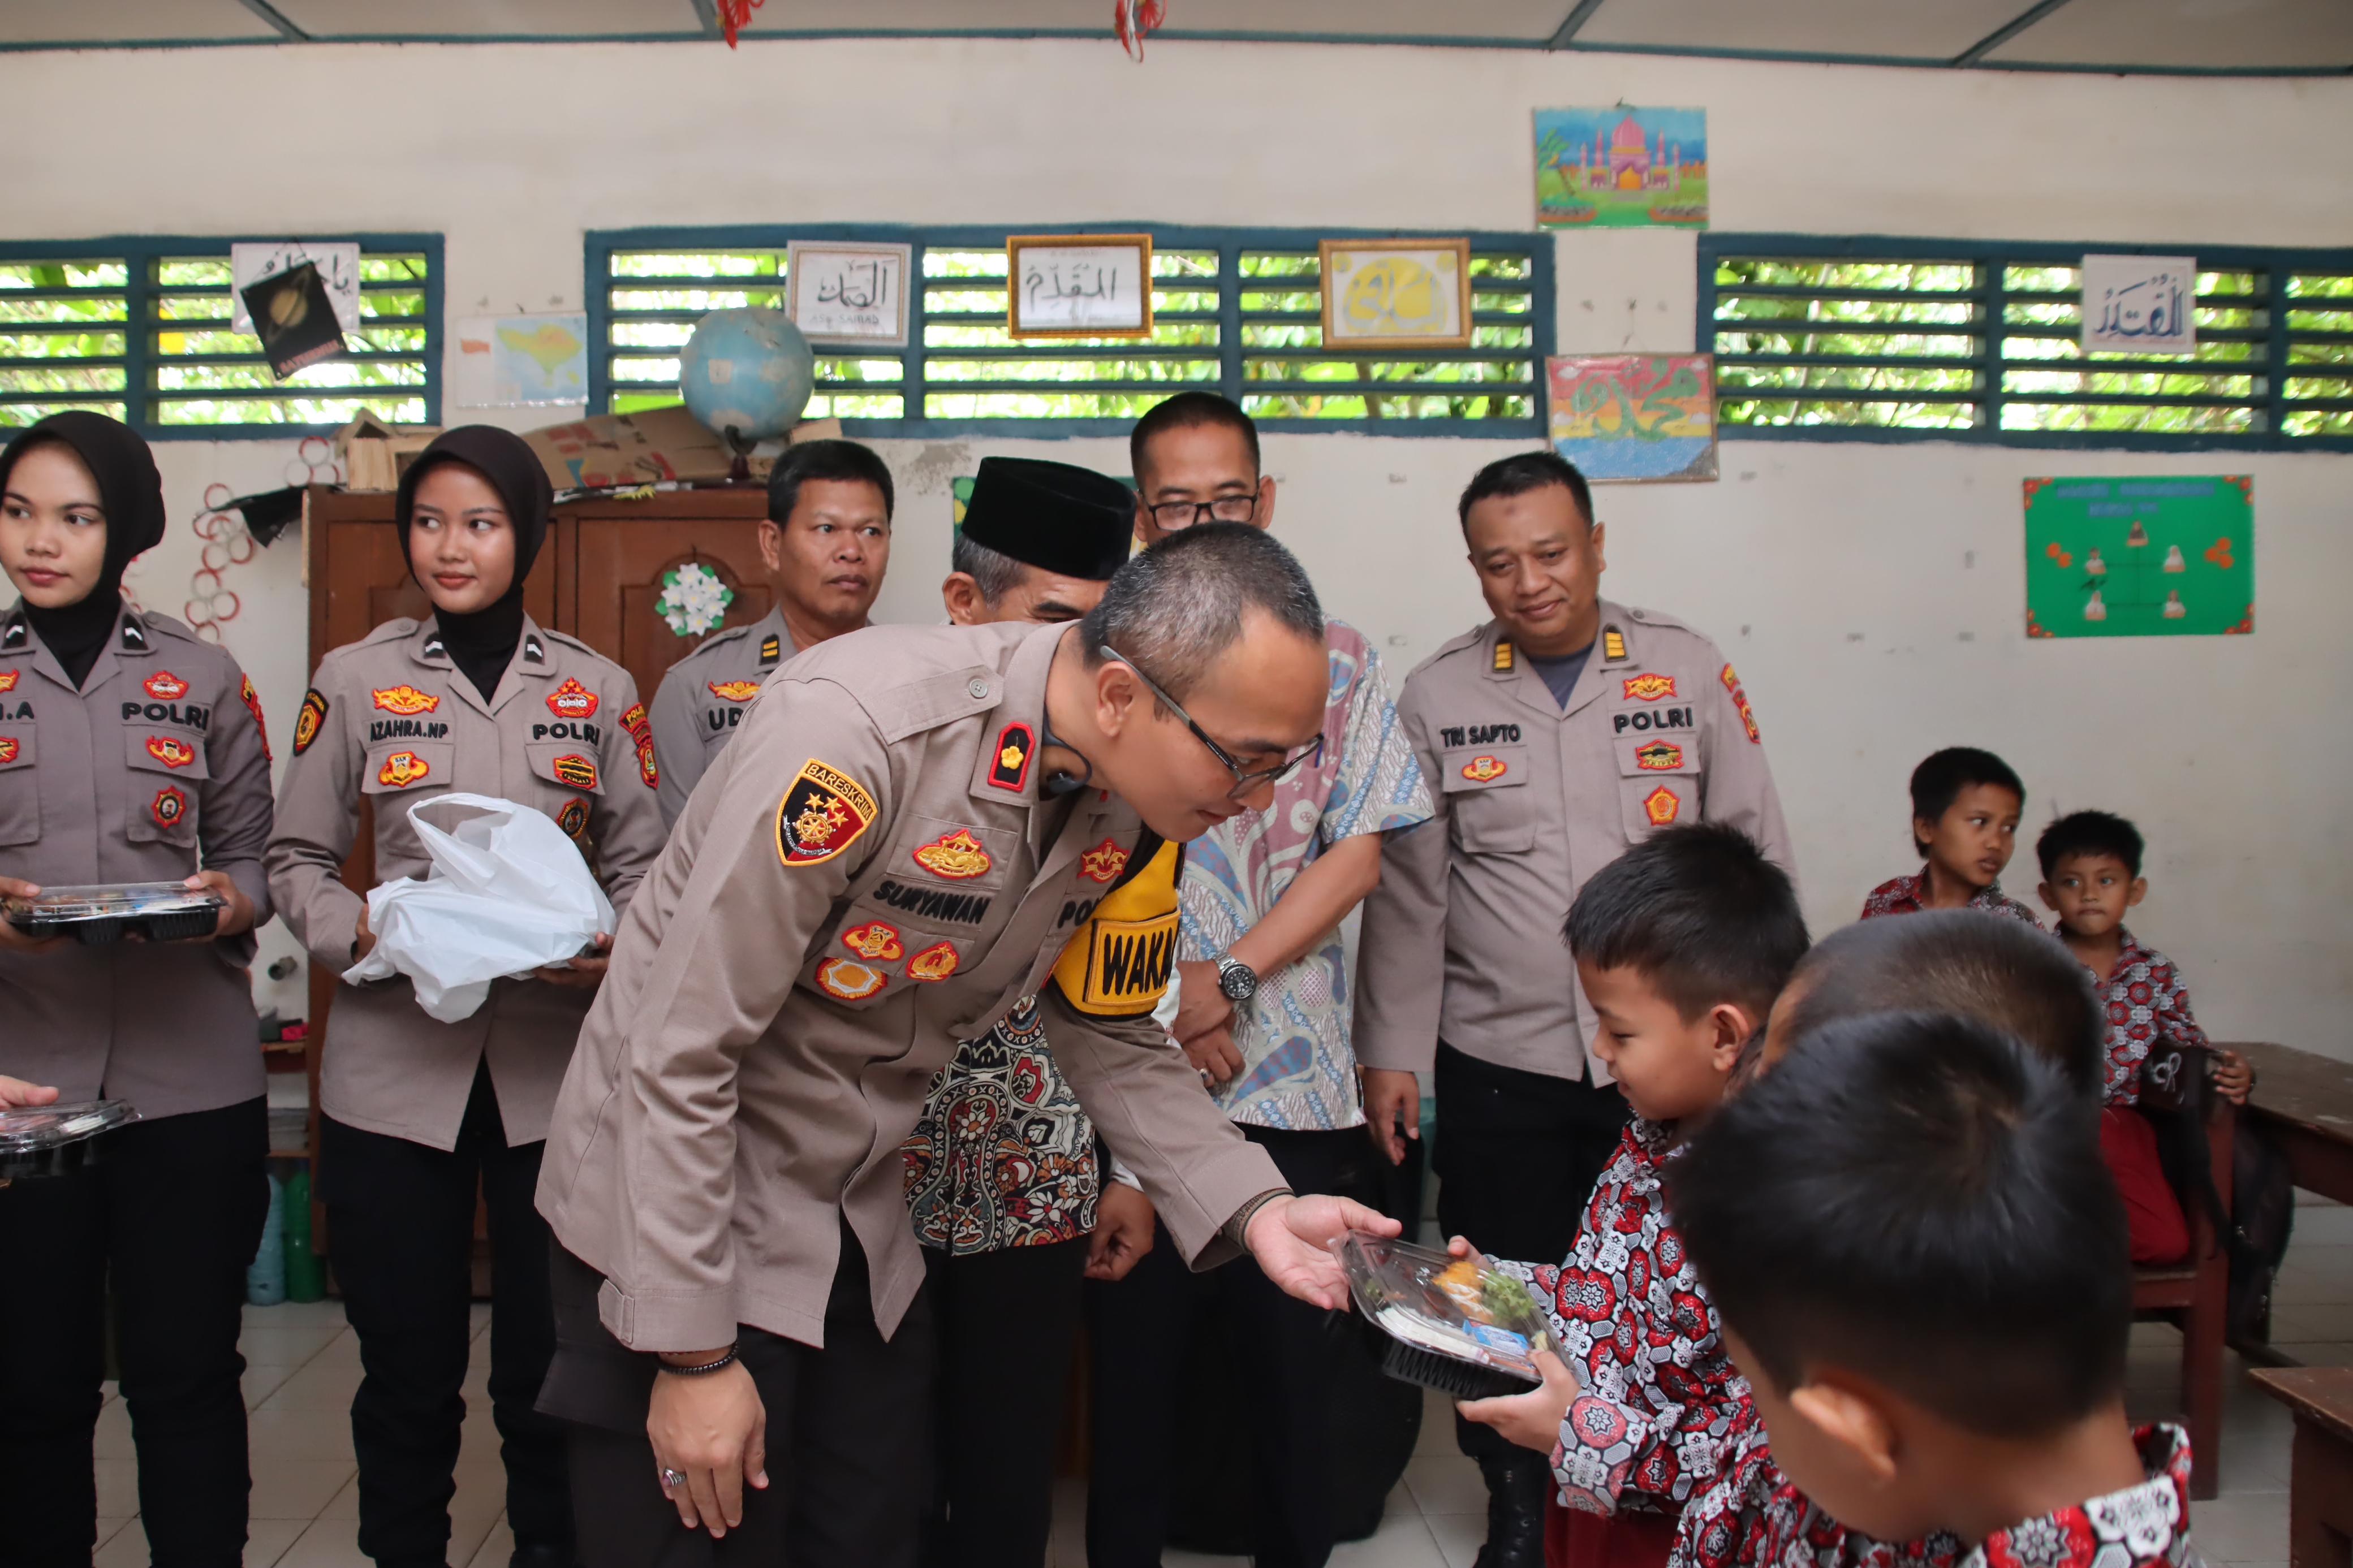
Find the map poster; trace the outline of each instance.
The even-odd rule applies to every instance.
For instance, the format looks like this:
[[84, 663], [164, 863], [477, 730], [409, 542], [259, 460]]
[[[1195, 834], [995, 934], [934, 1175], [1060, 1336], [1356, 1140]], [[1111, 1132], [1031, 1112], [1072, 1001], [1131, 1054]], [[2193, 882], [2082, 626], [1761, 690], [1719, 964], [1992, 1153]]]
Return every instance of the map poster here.
[[587, 329], [585, 312], [459, 318], [457, 323], [457, 353], [451, 384], [452, 401], [462, 407], [586, 405], [588, 395]]
[[2024, 479], [2027, 631], [2029, 638], [2249, 634], [2253, 630], [2254, 572], [2251, 476], [2047, 479]]
[[1712, 354], [1556, 356], [1546, 360], [1549, 398], [1549, 433], [1554, 448], [1593, 482], [1713, 480], [1718, 478]]
[[1537, 222], [1546, 227], [1594, 228], [1660, 226], [1705, 229], [1710, 213], [1705, 110], [1620, 107], [1536, 110], [1535, 122]]

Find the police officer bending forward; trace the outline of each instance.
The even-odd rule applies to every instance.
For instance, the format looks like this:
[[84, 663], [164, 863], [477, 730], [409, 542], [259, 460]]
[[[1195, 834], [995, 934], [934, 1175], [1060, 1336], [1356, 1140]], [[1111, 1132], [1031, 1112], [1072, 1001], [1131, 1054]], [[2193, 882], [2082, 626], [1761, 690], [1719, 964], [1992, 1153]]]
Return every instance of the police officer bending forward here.
[[768, 683], [702, 784], [628, 914], [555, 1112], [539, 1198], [556, 1237], [557, 1347], [542, 1407], [570, 1419], [578, 1542], [591, 1568], [663, 1560], [686, 1523], [709, 1530], [708, 1561], [898, 1565], [913, 1562], [924, 1496], [930, 1322], [902, 1193], [900, 1148], [955, 1043], [1033, 1004], [1086, 1111], [1136, 1169], [1179, 1248], [1199, 1268], [1244, 1250], [1293, 1295], [1337, 1308], [1346, 1290], [1324, 1242], [1352, 1226], [1394, 1235], [1396, 1224], [1337, 1197], [1290, 1195], [1270, 1160], [1244, 1142], [1136, 1002], [1165, 983], [1177, 919], [1173, 906], [1122, 922], [1092, 918], [1146, 830], [1180, 842], [1263, 800], [1318, 737], [1327, 677], [1321, 611], [1296, 561], [1254, 529], [1208, 524], [1129, 561], [1078, 625], [867, 629], [809, 649]]

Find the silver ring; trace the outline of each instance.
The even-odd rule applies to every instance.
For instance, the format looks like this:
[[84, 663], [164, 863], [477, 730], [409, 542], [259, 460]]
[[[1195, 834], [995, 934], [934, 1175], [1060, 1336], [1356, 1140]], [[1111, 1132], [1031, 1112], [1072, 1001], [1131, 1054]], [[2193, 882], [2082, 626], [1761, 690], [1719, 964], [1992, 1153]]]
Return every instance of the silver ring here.
[[685, 1484], [688, 1478], [682, 1471], [666, 1468], [660, 1471], [660, 1478], [665, 1489], [673, 1489]]
[[1211, 1073], [1206, 1068], [1198, 1068], [1197, 1070], [1202, 1082], [1206, 1086], [1212, 1086], [1214, 1082]]

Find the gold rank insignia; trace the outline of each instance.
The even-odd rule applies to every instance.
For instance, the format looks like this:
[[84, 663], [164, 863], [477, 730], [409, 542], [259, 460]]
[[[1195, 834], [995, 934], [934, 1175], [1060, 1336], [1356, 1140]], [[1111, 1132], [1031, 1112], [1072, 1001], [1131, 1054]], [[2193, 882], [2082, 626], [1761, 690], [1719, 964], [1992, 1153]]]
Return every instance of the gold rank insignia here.
[[763, 639], [759, 653], [759, 660], [763, 668], [779, 663], [781, 647], [780, 639], [777, 636], [771, 635]]
[[960, 967], [960, 954], [949, 942], [943, 941], [910, 957], [904, 969], [908, 979], [918, 982], [937, 982], [946, 980]]
[[947, 879], [967, 879], [983, 875], [994, 865], [982, 842], [968, 829], [960, 828], [913, 849], [912, 858], [926, 871]]
[[[826, 861], [839, 855], [866, 831], [879, 813], [871, 795], [854, 779], [816, 758], [807, 761], [780, 801], [776, 820], [777, 849], [782, 864], [796, 868]], [[651, 755], [649, 749], [641, 751], [641, 762]]]
[[1018, 793], [1025, 787], [1027, 773], [1035, 747], [1033, 731], [1025, 723], [1015, 722], [1003, 727], [997, 741], [997, 749], [987, 781], [994, 787]]
[[1673, 791], [1662, 784], [1652, 791], [1642, 802], [1643, 808], [1651, 824], [1655, 826], [1665, 826], [1674, 822], [1679, 815], [1681, 803], [1680, 798]]
[[1621, 630], [1614, 625], [1605, 627], [1603, 634], [1603, 647], [1605, 661], [1613, 662], [1625, 660], [1628, 656], [1625, 639]]
[[1514, 668], [1514, 646], [1508, 639], [1502, 639], [1495, 644], [1492, 668], [1494, 672], [1511, 672]]

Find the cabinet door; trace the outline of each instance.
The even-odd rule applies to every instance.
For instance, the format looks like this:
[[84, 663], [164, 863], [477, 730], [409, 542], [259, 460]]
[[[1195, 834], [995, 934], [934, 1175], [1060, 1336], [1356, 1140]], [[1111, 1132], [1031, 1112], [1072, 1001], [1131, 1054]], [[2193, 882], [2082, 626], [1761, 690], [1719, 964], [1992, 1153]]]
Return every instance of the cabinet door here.
[[595, 505], [567, 517], [564, 527], [572, 534], [566, 596], [572, 599], [568, 630], [620, 664], [633, 676], [641, 697], [650, 701], [665, 671], [702, 640], [674, 633], [657, 607], [667, 572], [692, 563], [712, 571], [735, 595], [727, 607], [723, 626], [751, 624], [767, 614], [773, 601], [757, 543], [758, 524], [765, 512], [764, 493], [721, 492], [696, 499], [701, 515], [676, 515], [655, 510], [670, 498], [657, 497], [628, 512]]

